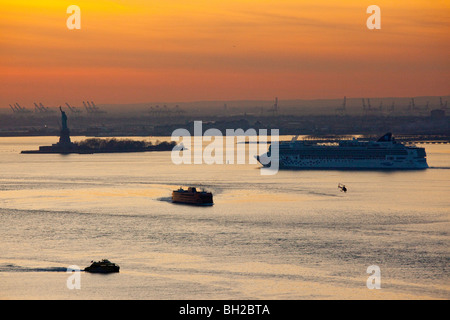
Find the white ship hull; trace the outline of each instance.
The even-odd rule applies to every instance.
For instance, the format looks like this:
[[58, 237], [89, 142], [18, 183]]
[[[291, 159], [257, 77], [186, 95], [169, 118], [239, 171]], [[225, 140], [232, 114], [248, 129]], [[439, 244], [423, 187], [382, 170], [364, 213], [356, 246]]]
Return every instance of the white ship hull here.
[[410, 160], [400, 160], [396, 161], [386, 160], [367, 160], [331, 159], [296, 159], [292, 157], [280, 157], [280, 163], [279, 161], [280, 168], [305, 169], [424, 169], [428, 168], [427, 163]]

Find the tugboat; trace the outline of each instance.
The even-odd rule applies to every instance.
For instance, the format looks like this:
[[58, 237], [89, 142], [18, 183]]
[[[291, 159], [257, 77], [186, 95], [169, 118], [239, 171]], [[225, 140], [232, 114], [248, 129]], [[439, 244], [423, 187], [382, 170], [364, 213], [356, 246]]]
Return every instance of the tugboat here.
[[178, 190], [173, 190], [172, 197], [172, 203], [179, 203], [195, 205], [204, 206], [213, 206], [213, 196], [211, 192], [201, 191], [197, 191], [196, 187], [189, 187], [187, 191], [180, 187]]
[[113, 263], [106, 259], [104, 259], [100, 261], [91, 261], [92, 264], [84, 269], [85, 272], [98, 273], [108, 273], [119, 272], [120, 267], [114, 263]]

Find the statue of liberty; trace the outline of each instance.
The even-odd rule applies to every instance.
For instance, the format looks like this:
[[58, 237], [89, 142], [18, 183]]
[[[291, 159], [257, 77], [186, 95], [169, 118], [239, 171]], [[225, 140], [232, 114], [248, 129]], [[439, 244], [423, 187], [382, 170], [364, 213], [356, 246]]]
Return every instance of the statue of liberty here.
[[64, 145], [68, 145], [71, 144], [70, 136], [70, 132], [67, 125], [67, 117], [66, 113], [62, 110], [61, 105], [60, 108], [59, 106], [61, 113], [62, 128], [60, 134], [60, 138], [59, 143]]
[[67, 124], [67, 117], [66, 113], [62, 110], [61, 105], [59, 108], [61, 112], [62, 124], [62, 130], [66, 130], [68, 129]]

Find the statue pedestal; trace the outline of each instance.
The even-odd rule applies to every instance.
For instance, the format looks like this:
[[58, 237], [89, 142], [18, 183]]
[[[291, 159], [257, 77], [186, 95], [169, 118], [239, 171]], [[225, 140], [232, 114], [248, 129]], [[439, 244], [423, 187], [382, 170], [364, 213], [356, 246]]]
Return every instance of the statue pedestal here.
[[60, 130], [60, 135], [59, 144], [66, 144], [70, 145], [71, 144], [70, 133], [69, 129], [67, 128]]
[[75, 146], [71, 141], [70, 136], [70, 132], [68, 128], [63, 128], [60, 132], [60, 138], [58, 143], [53, 145], [53, 147], [57, 148], [59, 150], [64, 153], [65, 152], [70, 151], [76, 148], [76, 144]]

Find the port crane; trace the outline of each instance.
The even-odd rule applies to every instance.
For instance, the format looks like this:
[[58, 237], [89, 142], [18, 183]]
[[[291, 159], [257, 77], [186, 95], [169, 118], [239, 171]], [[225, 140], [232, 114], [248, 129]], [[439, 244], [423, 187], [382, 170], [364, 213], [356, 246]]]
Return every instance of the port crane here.
[[373, 111], [370, 103], [370, 99], [368, 97], [367, 102], [367, 107], [366, 105], [364, 97], [362, 100], [363, 111], [365, 116], [366, 116], [371, 112]]
[[17, 102], [12, 106], [10, 103], [9, 105], [13, 112], [14, 113], [18, 113], [23, 114], [28, 113], [32, 113], [32, 111], [27, 109], [27, 108], [20, 106]]
[[42, 103], [39, 103], [39, 104], [41, 108], [41, 109], [45, 110], [45, 112], [53, 113], [57, 112], [56, 111], [44, 106]]
[[[83, 104], [87, 112], [91, 114], [102, 114], [107, 112], [102, 110], [101, 110], [95, 105], [93, 101], [89, 102], [90, 101], [83, 101]], [[92, 106], [91, 104], [92, 102]]]
[[440, 108], [444, 110], [448, 109], [447, 108], [447, 100], [444, 105], [443, 103], [442, 98], [443, 97], [440, 97]]
[[65, 104], [66, 104], [69, 109], [72, 113], [77, 114], [81, 113], [82, 111], [77, 108], [72, 106], [66, 102]]
[[35, 107], [34, 112], [37, 113], [52, 113], [56, 112], [56, 111], [44, 106], [41, 102], [38, 105], [35, 101], [34, 104]]
[[343, 103], [341, 107], [336, 108], [336, 110], [335, 110], [337, 115], [342, 116], [346, 115], [346, 96], [344, 96], [344, 98]]
[[279, 111], [278, 104], [278, 97], [276, 97], [275, 100], [275, 102], [273, 106], [269, 110], [270, 113], [271, 111], [273, 116], [278, 115], [278, 109]]
[[[94, 109], [95, 111], [95, 113], [106, 113], [106, 111], [102, 110], [101, 110], [97, 107], [93, 101], [91, 101], [93, 111]], [[89, 105], [89, 102], [88, 103]]]

